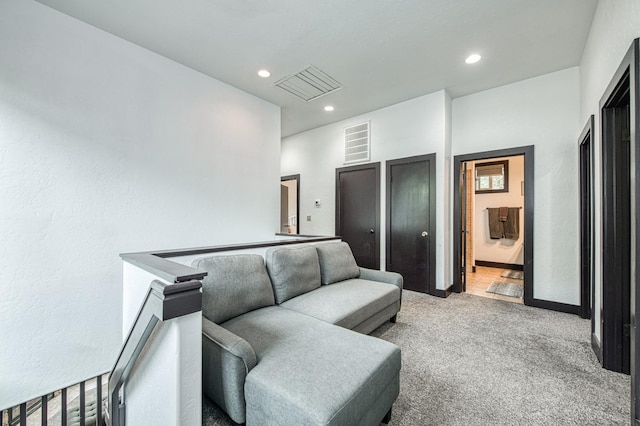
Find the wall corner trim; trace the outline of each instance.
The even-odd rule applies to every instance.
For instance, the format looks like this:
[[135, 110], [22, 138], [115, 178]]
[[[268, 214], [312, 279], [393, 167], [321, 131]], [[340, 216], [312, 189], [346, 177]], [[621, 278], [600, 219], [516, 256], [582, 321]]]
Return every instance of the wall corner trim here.
[[597, 358], [601, 366], [602, 364], [602, 348], [598, 337], [595, 333], [591, 333], [591, 346]]
[[580, 315], [581, 310], [579, 305], [574, 305], [557, 302], [538, 299], [533, 298], [526, 302], [525, 305], [544, 309], [561, 312], [573, 314]]
[[453, 284], [452, 284], [444, 290], [440, 289], [434, 289], [432, 295], [437, 297], [446, 298], [452, 293]]

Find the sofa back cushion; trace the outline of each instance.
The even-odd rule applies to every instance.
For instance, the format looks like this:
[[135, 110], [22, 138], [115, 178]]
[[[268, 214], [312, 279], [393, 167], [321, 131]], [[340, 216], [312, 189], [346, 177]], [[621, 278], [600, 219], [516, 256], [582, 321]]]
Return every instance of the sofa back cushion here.
[[267, 250], [265, 256], [267, 269], [270, 276], [276, 303], [280, 304], [292, 298], [320, 287], [320, 271], [317, 252], [314, 246], [303, 246], [301, 247], [274, 247]]
[[321, 283], [324, 285], [359, 277], [360, 271], [349, 245], [345, 242], [336, 242], [334, 243], [323, 243], [316, 246], [318, 254], [321, 276]]
[[205, 271], [209, 274], [202, 280], [203, 303], [202, 310], [204, 317], [218, 324], [253, 310], [274, 305], [274, 295], [262, 256], [250, 254], [215, 256], [194, 261], [191, 265], [200, 270]]

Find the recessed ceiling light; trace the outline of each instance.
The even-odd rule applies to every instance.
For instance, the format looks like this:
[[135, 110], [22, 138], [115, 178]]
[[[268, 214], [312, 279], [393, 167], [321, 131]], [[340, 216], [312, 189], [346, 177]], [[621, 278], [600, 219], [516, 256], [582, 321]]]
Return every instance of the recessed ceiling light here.
[[267, 78], [271, 76], [271, 74], [268, 70], [264, 69], [262, 69], [258, 71], [258, 74], [260, 77]]
[[328, 105], [324, 107], [324, 110], [328, 112], [330, 112], [334, 110], [334, 107], [330, 105]]
[[469, 64], [473, 64], [481, 60], [481, 55], [477, 54], [472, 54], [465, 59], [465, 63]]

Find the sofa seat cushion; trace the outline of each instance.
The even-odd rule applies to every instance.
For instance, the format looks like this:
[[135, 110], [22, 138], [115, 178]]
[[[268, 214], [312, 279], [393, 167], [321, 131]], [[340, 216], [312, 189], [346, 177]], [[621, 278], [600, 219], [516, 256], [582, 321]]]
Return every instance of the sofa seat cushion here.
[[358, 266], [348, 243], [344, 242], [334, 242], [330, 243], [322, 243], [316, 245], [318, 255], [321, 274], [321, 283], [325, 285], [353, 278], [357, 278], [360, 274], [360, 270]]
[[379, 282], [360, 279], [352, 279], [345, 281], [323, 286], [309, 293], [304, 294], [289, 300], [279, 306], [309, 315], [320, 320], [346, 328], [353, 329], [369, 318], [393, 304], [399, 304], [401, 292], [397, 286]]
[[321, 284], [321, 278], [317, 252], [315, 247], [310, 245], [306, 245], [299, 247], [277, 247], [269, 248], [265, 254], [266, 267], [270, 276], [276, 303], [280, 304], [291, 298], [318, 288]]
[[195, 268], [207, 272], [207, 276], [202, 281], [202, 313], [206, 318], [215, 323], [221, 323], [227, 320], [255, 309], [274, 305], [274, 295], [262, 256], [250, 254], [242, 254], [238, 255], [216, 256], [195, 260], [192, 264]]
[[248, 373], [245, 384], [246, 425], [346, 425], [359, 424], [368, 417], [371, 411], [382, 410], [376, 422], [365, 422], [369, 424], [378, 424], [397, 396], [399, 391], [400, 349], [389, 342], [334, 326], [297, 312], [277, 307], [270, 307], [254, 311], [226, 322], [222, 326], [250, 343], [256, 353], [257, 365]]

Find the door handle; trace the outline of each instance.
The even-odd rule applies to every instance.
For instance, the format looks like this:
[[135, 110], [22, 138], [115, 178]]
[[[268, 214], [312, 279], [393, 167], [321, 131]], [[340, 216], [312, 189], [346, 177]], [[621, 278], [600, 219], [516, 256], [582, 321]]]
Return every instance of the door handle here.
[[427, 237], [429, 235], [427, 231], [422, 231], [421, 236], [423, 237]]
[[376, 231], [372, 228], [368, 231], [372, 234], [376, 233], [374, 232]]

